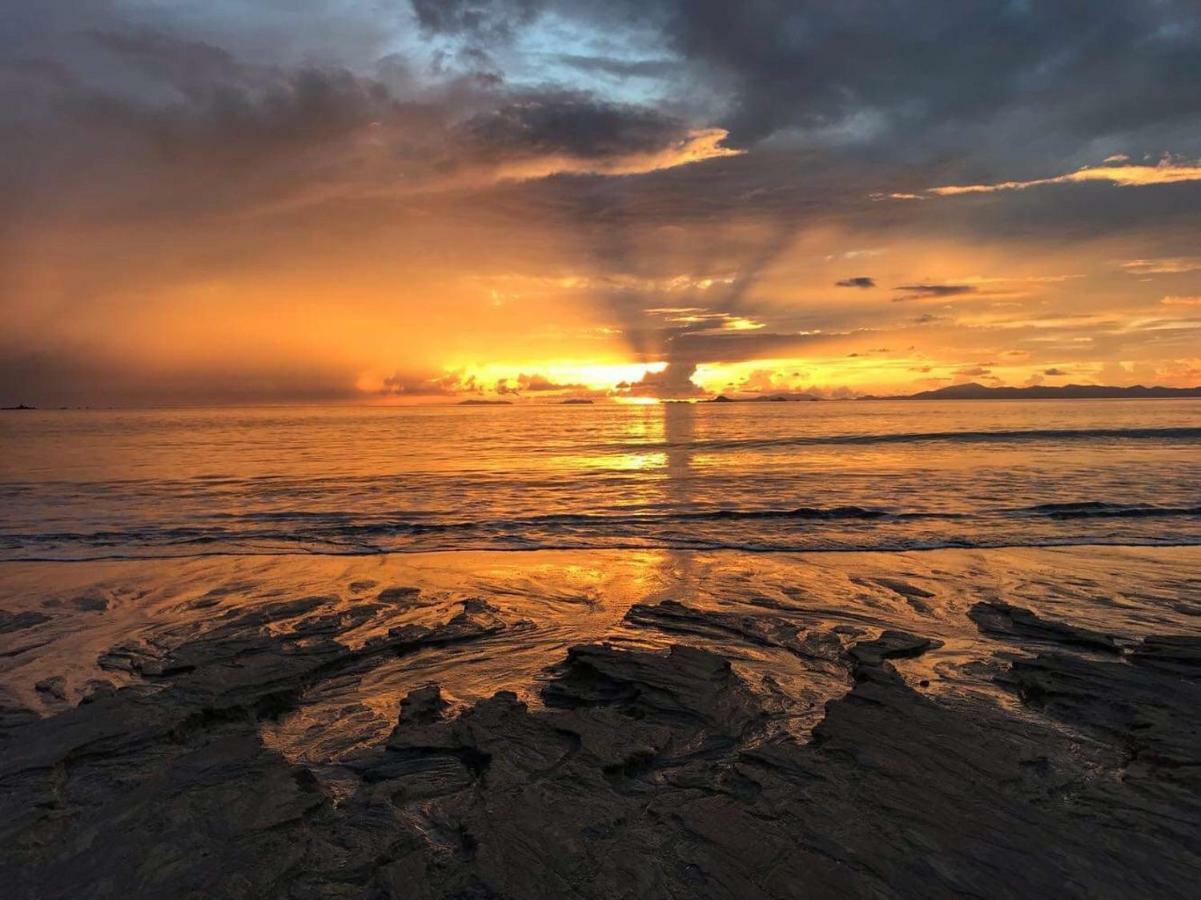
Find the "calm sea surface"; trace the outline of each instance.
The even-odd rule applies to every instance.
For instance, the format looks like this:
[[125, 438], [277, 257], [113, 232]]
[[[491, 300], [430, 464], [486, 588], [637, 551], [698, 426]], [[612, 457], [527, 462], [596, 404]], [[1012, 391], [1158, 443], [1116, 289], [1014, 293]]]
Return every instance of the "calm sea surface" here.
[[286, 408], [123, 411], [6, 412], [0, 418], [0, 559], [63, 559], [297, 552], [352, 554], [423, 550], [569, 548], [905, 549], [950, 546], [1028, 546], [1089, 543], [1201, 544], [1201, 401], [862, 402], [385, 408]]

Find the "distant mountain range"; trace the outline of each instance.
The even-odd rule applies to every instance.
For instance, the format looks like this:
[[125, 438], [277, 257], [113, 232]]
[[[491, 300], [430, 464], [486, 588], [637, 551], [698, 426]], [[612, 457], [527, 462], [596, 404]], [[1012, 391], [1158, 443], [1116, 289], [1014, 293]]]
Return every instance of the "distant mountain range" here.
[[973, 382], [893, 397], [870, 397], [861, 399], [959, 400], [1020, 399], [1103, 399], [1138, 398], [1157, 399], [1201, 397], [1201, 387], [1177, 388], [1155, 386], [1149, 387], [1139, 385], [1127, 387], [1070, 384], [1065, 386], [991, 387]]

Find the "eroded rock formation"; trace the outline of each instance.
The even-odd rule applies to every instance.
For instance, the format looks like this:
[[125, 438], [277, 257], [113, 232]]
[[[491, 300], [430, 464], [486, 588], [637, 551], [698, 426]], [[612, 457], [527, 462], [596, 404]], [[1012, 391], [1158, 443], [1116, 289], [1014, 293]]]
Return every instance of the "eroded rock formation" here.
[[[544, 682], [534, 705], [507, 691], [470, 705], [454, 704], [432, 683], [407, 694], [388, 739], [323, 765], [297, 765], [263, 743], [261, 724], [295, 709], [326, 678], [360, 676], [389, 658], [451, 643], [483, 641], [524, 626], [478, 600], [439, 621], [393, 627], [356, 642], [338, 639], [380, 611], [376, 603], [337, 613], [306, 599], [228, 614], [209, 629], [170, 645], [118, 647], [101, 664], [138, 679], [46, 718], [6, 706], [0, 767], [0, 868], [5, 896], [539, 898], [950, 896], [1187, 896], [1201, 879], [1201, 643], [1189, 635], [1118, 640], [1001, 604], [974, 608], [971, 618], [1016, 655], [1000, 680], [1026, 707], [1022, 714], [970, 693], [927, 695], [908, 683], [893, 661], [928, 653], [939, 642], [901, 631], [822, 630], [778, 616], [752, 619], [670, 603], [632, 608], [630, 625], [710, 638], [733, 634], [841, 669], [847, 686], [806, 741], [774, 726], [784, 713], [772, 696], [717, 653], [680, 643], [665, 653], [600, 644], [573, 646]], [[413, 602], [396, 593], [380, 603]]]

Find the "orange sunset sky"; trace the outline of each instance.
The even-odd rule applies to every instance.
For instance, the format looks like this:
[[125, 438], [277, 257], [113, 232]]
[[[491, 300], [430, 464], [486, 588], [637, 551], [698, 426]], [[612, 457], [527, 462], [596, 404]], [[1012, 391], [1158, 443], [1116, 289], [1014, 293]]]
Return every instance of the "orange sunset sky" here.
[[762, 3], [734, 15], [731, 4], [522, 2], [372, 3], [120, 2], [28, 4], [0, 20], [0, 186], [7, 210], [0, 228], [0, 401], [52, 404], [275, 402], [446, 402], [465, 398], [678, 397], [812, 391], [827, 397], [918, 390], [967, 381], [995, 384], [1201, 384], [1201, 8], [1192, 2], [1061, 4], [927, 4], [928, 16], [895, 13], [889, 4]]

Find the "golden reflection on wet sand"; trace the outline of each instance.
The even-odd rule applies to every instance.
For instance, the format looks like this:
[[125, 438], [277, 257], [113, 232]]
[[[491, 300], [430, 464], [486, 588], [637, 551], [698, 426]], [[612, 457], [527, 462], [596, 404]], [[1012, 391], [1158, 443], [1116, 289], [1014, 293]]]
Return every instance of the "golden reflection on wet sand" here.
[[[992, 683], [999, 646], [981, 634], [965, 613], [976, 602], [995, 600], [1026, 606], [1049, 617], [1132, 636], [1195, 629], [1201, 548], [1085, 548], [946, 551], [903, 553], [758, 554], [679, 551], [593, 551], [475, 552], [336, 557], [324, 556], [236, 557], [70, 564], [5, 563], [0, 574], [0, 607], [15, 612], [34, 609], [50, 618], [38, 628], [5, 637], [6, 656], [0, 657], [0, 684], [17, 699], [48, 714], [56, 709], [33, 686], [49, 674], [65, 676], [67, 701], [75, 703], [90, 678], [129, 683], [135, 676], [99, 670], [95, 659], [108, 648], [127, 641], [179, 642], [204, 631], [232, 609], [310, 596], [327, 597], [323, 610], [342, 610], [373, 601], [388, 588], [417, 588], [422, 599], [396, 623], [444, 620], [469, 597], [484, 598], [508, 621], [529, 620], [530, 628], [457, 646], [431, 647], [394, 659], [362, 676], [325, 683], [292, 714], [264, 727], [266, 738], [292, 756], [319, 758], [352, 733], [365, 742], [376, 740], [394, 725], [399, 700], [415, 686], [437, 681], [448, 696], [464, 704], [509, 689], [536, 705], [538, 684], [572, 645], [600, 641], [651, 649], [680, 642], [710, 648], [729, 658], [755, 690], [770, 692], [783, 711], [782, 726], [802, 735], [822, 717], [825, 702], [846, 692], [845, 672], [733, 634], [676, 633], [625, 621], [630, 606], [673, 601], [752, 620], [763, 617], [805, 628], [871, 635], [896, 627], [944, 641], [944, 647], [897, 666], [920, 690], [982, 694], [1008, 702]], [[350, 629], [338, 639], [361, 643], [372, 634]], [[21, 652], [21, 642], [36, 643], [36, 652]]]

